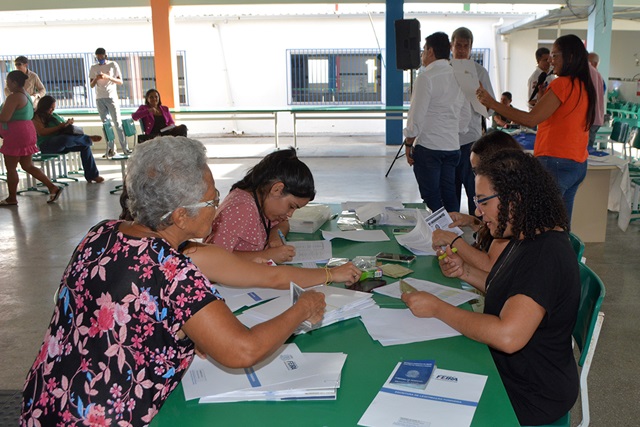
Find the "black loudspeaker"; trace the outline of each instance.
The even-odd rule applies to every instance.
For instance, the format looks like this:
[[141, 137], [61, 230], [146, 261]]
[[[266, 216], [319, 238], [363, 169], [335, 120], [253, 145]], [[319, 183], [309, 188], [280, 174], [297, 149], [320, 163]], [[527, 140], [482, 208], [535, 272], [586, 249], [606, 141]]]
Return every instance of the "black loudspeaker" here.
[[421, 64], [420, 49], [420, 22], [416, 19], [409, 19], [405, 20], [395, 20], [396, 51], [396, 68], [404, 70], [419, 68]]

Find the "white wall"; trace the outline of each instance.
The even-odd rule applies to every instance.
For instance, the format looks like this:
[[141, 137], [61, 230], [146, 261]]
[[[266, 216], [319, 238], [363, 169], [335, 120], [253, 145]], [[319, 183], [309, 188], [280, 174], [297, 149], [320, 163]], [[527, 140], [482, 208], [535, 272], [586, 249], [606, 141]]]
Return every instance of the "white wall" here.
[[[377, 48], [376, 37], [384, 50], [385, 44], [384, 17], [377, 15], [373, 17], [373, 28], [368, 16], [349, 17], [344, 15], [310, 17], [245, 17], [223, 21], [205, 18], [190, 21], [178, 20], [173, 27], [173, 49], [186, 51], [188, 91], [191, 109], [239, 109], [287, 107], [287, 77], [286, 50], [297, 48], [321, 49], [326, 48]], [[120, 22], [63, 23], [55, 22], [0, 26], [0, 40], [16, 40], [11, 44], [5, 44], [4, 53], [18, 55], [90, 52], [101, 46], [110, 51], [153, 51], [152, 27], [149, 20]], [[500, 19], [494, 15], [470, 16], [442, 14], [417, 16], [421, 24], [422, 38], [438, 30], [451, 34], [458, 26], [466, 26], [474, 32], [474, 48], [491, 48], [490, 73], [496, 95], [507, 89], [513, 93], [515, 106], [522, 108], [526, 106], [526, 81], [535, 68], [534, 52], [538, 46], [538, 30], [515, 32], [503, 40], [495, 36], [495, 25]], [[639, 71], [632, 54], [639, 50], [636, 30], [614, 32], [612, 53], [611, 76], [631, 77]], [[384, 133], [383, 120], [339, 121], [306, 121], [299, 124], [299, 133], [316, 132]], [[214, 121], [193, 123], [190, 130], [200, 133], [226, 133], [236, 129], [252, 134], [272, 134], [274, 125], [268, 121]], [[292, 133], [292, 121], [289, 114], [280, 114], [280, 132]], [[503, 24], [512, 23], [516, 19], [504, 19]]]

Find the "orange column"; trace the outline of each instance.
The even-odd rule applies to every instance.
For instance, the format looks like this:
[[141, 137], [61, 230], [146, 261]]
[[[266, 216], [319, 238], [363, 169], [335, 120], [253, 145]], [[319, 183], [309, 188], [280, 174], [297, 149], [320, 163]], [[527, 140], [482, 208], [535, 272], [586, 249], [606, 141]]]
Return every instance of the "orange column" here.
[[170, 0], [150, 0], [152, 15], [153, 38], [154, 40], [155, 62], [156, 88], [161, 95], [163, 105], [172, 108], [176, 106], [177, 92], [177, 87], [174, 83], [174, 76], [177, 72], [176, 62], [171, 43], [171, 25], [172, 21]]

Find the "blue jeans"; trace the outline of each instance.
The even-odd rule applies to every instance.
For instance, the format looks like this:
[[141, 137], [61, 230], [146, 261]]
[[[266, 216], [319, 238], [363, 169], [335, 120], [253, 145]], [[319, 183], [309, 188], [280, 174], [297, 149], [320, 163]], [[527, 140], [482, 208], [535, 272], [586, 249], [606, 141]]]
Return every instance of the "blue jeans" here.
[[418, 183], [420, 194], [423, 200], [432, 211], [435, 211], [443, 206], [450, 212], [458, 212], [460, 207], [459, 200], [456, 196], [455, 187], [455, 170], [460, 158], [460, 150], [450, 151], [432, 150], [416, 144], [413, 151], [413, 155], [414, 163], [413, 167], [415, 176]]
[[587, 170], [587, 161], [579, 163], [569, 159], [560, 158], [545, 156], [538, 157], [538, 159], [542, 164], [551, 174], [555, 179], [557, 183], [567, 211], [569, 222], [571, 222], [572, 211], [575, 196], [579, 186], [586, 176]]
[[460, 147], [460, 154], [461, 152], [460, 160], [457, 166], [456, 171], [455, 184], [456, 196], [460, 204], [462, 204], [461, 198], [462, 194], [462, 186], [464, 185], [467, 197], [468, 211], [470, 215], [474, 215], [475, 210], [475, 206], [473, 199], [475, 195], [475, 178], [470, 161], [471, 148], [474, 143], [468, 143]]
[[55, 135], [42, 142], [39, 147], [42, 154], [65, 154], [71, 152], [79, 152], [83, 168], [85, 178], [88, 182], [100, 175], [91, 150], [92, 142], [88, 135]]
[[[128, 150], [126, 139], [123, 128], [122, 129], [119, 101], [111, 98], [96, 98], [96, 104], [100, 118], [103, 122], [109, 118], [110, 118], [114, 127], [115, 127], [118, 138], [123, 151]], [[106, 140], [108, 149], [114, 149], [113, 144]]]

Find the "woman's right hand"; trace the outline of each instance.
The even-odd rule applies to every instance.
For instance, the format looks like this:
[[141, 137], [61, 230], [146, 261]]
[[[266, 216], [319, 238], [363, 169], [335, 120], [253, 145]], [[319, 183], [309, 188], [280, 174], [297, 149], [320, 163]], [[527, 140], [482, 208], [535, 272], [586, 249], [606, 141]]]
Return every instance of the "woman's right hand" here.
[[292, 260], [296, 253], [294, 246], [288, 245], [282, 245], [277, 247], [271, 247], [263, 251], [265, 255], [264, 258], [271, 259], [278, 264]]
[[441, 247], [449, 245], [457, 236], [457, 234], [451, 231], [447, 231], [443, 229], [435, 229], [432, 234], [432, 249], [436, 250]]
[[301, 294], [295, 305], [303, 305], [307, 311], [307, 315], [305, 319], [312, 324], [316, 324], [322, 320], [324, 315], [326, 304], [325, 299], [325, 295], [319, 292], [309, 290]]

